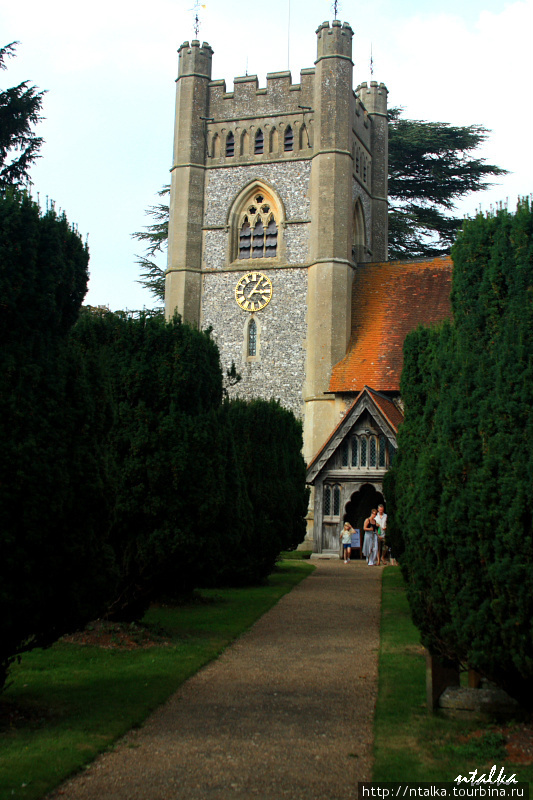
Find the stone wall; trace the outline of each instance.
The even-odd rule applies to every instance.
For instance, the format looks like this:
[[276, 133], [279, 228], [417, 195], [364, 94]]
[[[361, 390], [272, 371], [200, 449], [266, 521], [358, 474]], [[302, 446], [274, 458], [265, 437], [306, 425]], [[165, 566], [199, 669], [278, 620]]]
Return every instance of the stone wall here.
[[248, 359], [246, 353], [246, 337], [247, 323], [251, 315], [240, 308], [235, 299], [235, 287], [242, 273], [237, 271], [203, 274], [202, 310], [201, 328], [213, 327], [213, 336], [220, 350], [223, 369], [229, 368], [233, 360], [243, 380], [230, 390], [230, 396], [238, 396], [247, 399], [254, 397], [279, 399], [283, 406], [291, 410], [300, 419], [303, 414], [302, 390], [305, 374], [305, 342], [307, 334], [306, 302], [307, 282], [307, 269], [264, 269], [255, 261], [254, 268], [263, 272], [271, 279], [273, 286], [272, 299], [266, 307], [254, 315], [258, 328], [258, 356], [254, 359]]

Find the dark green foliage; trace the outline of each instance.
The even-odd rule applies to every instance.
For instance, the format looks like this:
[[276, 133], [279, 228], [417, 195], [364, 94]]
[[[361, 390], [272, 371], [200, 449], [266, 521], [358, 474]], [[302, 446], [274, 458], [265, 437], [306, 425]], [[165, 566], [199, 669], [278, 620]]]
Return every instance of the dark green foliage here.
[[275, 401], [256, 400], [248, 402], [237, 400], [225, 402], [221, 416], [222, 425], [228, 426], [235, 450], [236, 466], [242, 475], [246, 494], [240, 494], [242, 506], [237, 502], [232, 510], [233, 525], [239, 525], [239, 539], [235, 543], [233, 559], [226, 567], [227, 572], [223, 579], [241, 583], [262, 580], [270, 573], [281, 550], [294, 548], [303, 541], [305, 534], [305, 519], [308, 503], [308, 490], [305, 485], [305, 463], [301, 454], [302, 442], [301, 426], [292, 413], [283, 408]]
[[390, 203], [389, 218], [389, 259], [431, 257], [448, 253], [464, 220], [452, 214], [457, 200], [472, 192], [479, 191], [491, 187], [486, 177], [504, 175], [507, 171], [470, 155], [487, 139], [488, 131], [480, 125], [457, 127], [445, 123], [403, 119], [399, 108], [389, 109], [389, 172], [388, 187]]
[[213, 434], [212, 411], [220, 406], [222, 395], [222, 378], [217, 348], [208, 334], [182, 324], [178, 318], [166, 323], [162, 317], [145, 315], [135, 318], [110, 313], [83, 315], [72, 335], [87, 360], [98, 360], [104, 394], [108, 398], [113, 414], [105, 442], [107, 457], [112, 465], [113, 514], [109, 522], [109, 542], [115, 554], [119, 575], [109, 613], [119, 618], [138, 618], [163, 582], [172, 581], [182, 592], [197, 585], [194, 566], [197, 550], [196, 530], [204, 495], [213, 489], [213, 481], [204, 484], [199, 466], [207, 462], [206, 474], [222, 475], [227, 464], [221, 464], [219, 450], [203, 452], [202, 432], [206, 423]]
[[71, 230], [65, 218], [50, 211], [43, 215], [31, 200], [15, 193], [5, 193], [0, 199], [0, 428], [0, 676], [0, 688], [12, 657], [34, 646], [50, 644], [62, 633], [83, 623], [103, 609], [106, 577], [111, 567], [104, 531], [108, 511], [101, 455], [93, 443], [101, 428], [101, 410], [92, 398], [89, 372], [70, 347], [66, 334], [76, 316], [87, 282], [88, 253], [76, 233]]
[[[38, 152], [42, 144], [42, 138], [35, 136], [31, 127], [41, 119], [40, 113], [44, 94], [26, 81], [16, 86], [0, 91], [0, 188], [20, 185], [27, 179], [29, 170], [34, 161], [39, 157]], [[13, 57], [17, 41], [0, 48], [0, 70], [6, 70], [5, 58]]]
[[386, 491], [395, 499], [390, 535], [407, 576], [412, 614], [430, 651], [480, 670], [530, 706], [533, 690], [533, 417], [533, 215], [527, 202], [522, 202], [514, 215], [504, 211], [468, 222], [453, 249], [454, 269], [452, 296], [454, 321], [436, 330], [418, 330], [406, 339], [402, 388], [406, 412], [405, 424], [401, 427], [397, 460], [387, 479]]

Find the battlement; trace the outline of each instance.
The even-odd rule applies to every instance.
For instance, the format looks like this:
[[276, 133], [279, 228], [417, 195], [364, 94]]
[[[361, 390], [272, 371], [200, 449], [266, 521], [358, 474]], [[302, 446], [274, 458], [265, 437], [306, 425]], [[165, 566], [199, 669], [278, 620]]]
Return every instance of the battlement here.
[[334, 20], [330, 26], [328, 21], [323, 22], [316, 30], [317, 38], [317, 62], [323, 58], [338, 56], [352, 60], [352, 43], [353, 31], [350, 25], [346, 22], [342, 23], [338, 20]]
[[179, 55], [178, 80], [183, 77], [188, 76], [196, 76], [205, 77], [211, 80], [212, 60], [213, 50], [206, 41], [200, 46], [200, 40], [192, 40], [190, 44], [187, 40], [181, 45], [178, 51]]
[[234, 79], [232, 92], [227, 92], [225, 80], [211, 81], [209, 85], [209, 114], [216, 119], [224, 120], [260, 117], [284, 114], [300, 114], [313, 108], [314, 83], [315, 69], [303, 69], [301, 73], [300, 84], [293, 84], [291, 73], [287, 71], [267, 73], [267, 87], [259, 87], [257, 75], [240, 76]]
[[[375, 81], [371, 81], [369, 86], [366, 81], [358, 86], [355, 92], [357, 98], [364, 107], [368, 114], [387, 114], [387, 101], [388, 91], [385, 84]], [[356, 102], [356, 114], [358, 107]]]

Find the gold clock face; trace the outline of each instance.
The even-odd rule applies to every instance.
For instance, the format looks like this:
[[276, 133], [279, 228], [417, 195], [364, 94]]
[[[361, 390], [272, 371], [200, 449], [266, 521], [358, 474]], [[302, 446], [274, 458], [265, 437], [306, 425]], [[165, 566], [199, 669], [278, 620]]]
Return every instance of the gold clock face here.
[[243, 310], [251, 312], [257, 311], [265, 307], [270, 301], [272, 297], [272, 283], [268, 277], [261, 273], [253, 271], [249, 272], [240, 279], [237, 284], [235, 290], [235, 298], [237, 303]]

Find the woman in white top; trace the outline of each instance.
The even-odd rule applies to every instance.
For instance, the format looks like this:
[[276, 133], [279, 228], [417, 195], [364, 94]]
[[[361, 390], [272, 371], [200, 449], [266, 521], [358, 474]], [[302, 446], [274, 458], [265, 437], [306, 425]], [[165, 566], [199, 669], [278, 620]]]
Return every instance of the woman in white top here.
[[378, 507], [378, 512], [375, 519], [379, 527], [378, 530], [378, 559], [377, 564], [380, 565], [381, 563], [386, 564], [384, 554], [386, 551], [385, 540], [387, 521], [387, 515], [384, 509], [384, 505], [380, 504]]

